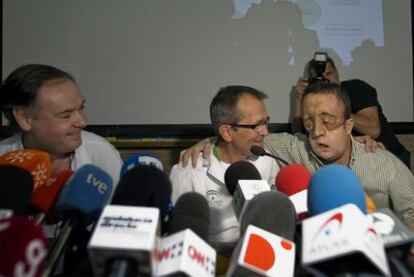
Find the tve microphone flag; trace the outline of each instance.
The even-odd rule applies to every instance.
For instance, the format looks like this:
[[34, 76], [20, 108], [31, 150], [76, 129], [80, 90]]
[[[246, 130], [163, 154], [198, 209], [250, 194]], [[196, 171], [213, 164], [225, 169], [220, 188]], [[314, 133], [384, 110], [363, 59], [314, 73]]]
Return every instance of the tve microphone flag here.
[[50, 177], [52, 171], [51, 166], [50, 155], [47, 153], [42, 151], [30, 149], [21, 149], [17, 150], [11, 151], [0, 156], [0, 165], [10, 165], [22, 168], [30, 172], [33, 178], [34, 184], [33, 191], [44, 185]]
[[115, 276], [114, 272], [119, 272], [119, 268], [123, 266], [131, 276], [149, 275], [155, 273], [155, 265], [153, 257], [158, 247], [160, 230], [160, 213], [158, 208], [122, 206], [118, 205], [107, 205], [104, 209], [101, 215], [91, 238], [88, 244], [89, 257], [92, 264], [93, 270], [96, 276]]
[[131, 155], [125, 160], [124, 159], [123, 165], [121, 169], [121, 176], [125, 174], [128, 171], [136, 167], [141, 165], [154, 166], [159, 169], [159, 170], [164, 171], [162, 163], [157, 157], [150, 153], [145, 152], [147, 153], [138, 153]]
[[42, 276], [44, 266], [47, 254], [47, 240], [41, 228], [35, 225], [34, 221], [22, 216], [15, 216], [4, 219], [0, 219], [0, 276], [27, 277], [35, 277]]
[[337, 274], [367, 273], [374, 274], [379, 274], [389, 276], [390, 273], [381, 236], [369, 222], [359, 208], [353, 204], [348, 204], [304, 220], [302, 223], [302, 261], [305, 267], [314, 274], [324, 274], [330, 276]]
[[58, 221], [63, 220], [63, 226], [49, 253], [46, 268], [44, 274], [46, 276], [52, 275], [59, 258], [68, 245], [74, 231], [78, 227], [85, 227], [95, 222], [98, 218], [105, 204], [107, 203], [112, 191], [112, 177], [108, 174], [98, 167], [91, 164], [86, 164], [79, 168], [69, 180], [60, 192], [57, 200], [54, 206], [54, 218]]
[[240, 254], [237, 257], [236, 261], [233, 260], [227, 273], [227, 276], [294, 276], [295, 254], [296, 251], [294, 242], [291, 241], [264, 230], [253, 225], [249, 225], [247, 228], [242, 241]]
[[300, 164], [291, 164], [282, 168], [277, 175], [275, 183], [278, 190], [286, 194], [290, 199], [294, 205], [299, 218], [303, 218], [307, 216], [308, 209], [307, 200], [307, 195], [309, 183], [312, 176], [309, 170], [304, 166]]
[[162, 238], [157, 255], [157, 267], [155, 276], [168, 276], [176, 274], [183, 274], [190, 276], [211, 277], [215, 275], [216, 251], [202, 239], [189, 229], [184, 230], [164, 238]]

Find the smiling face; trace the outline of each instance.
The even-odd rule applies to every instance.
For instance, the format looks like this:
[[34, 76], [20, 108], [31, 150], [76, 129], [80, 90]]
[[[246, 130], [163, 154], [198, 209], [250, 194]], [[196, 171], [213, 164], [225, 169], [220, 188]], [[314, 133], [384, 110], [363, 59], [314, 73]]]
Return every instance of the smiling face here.
[[53, 157], [63, 157], [70, 154], [82, 144], [81, 131], [87, 124], [86, 117], [84, 113], [84, 100], [76, 84], [72, 81], [68, 79], [61, 79], [47, 82], [40, 87], [35, 104], [33, 108], [27, 108], [25, 112], [26, 116], [25, 120], [19, 122], [19, 124], [23, 132], [23, 139], [25, 147], [41, 150], [49, 153]]
[[305, 128], [309, 134], [309, 139], [312, 150], [320, 159], [327, 163], [336, 163], [348, 165], [351, 153], [351, 145], [350, 136], [354, 121], [350, 118], [345, 120], [344, 105], [335, 94], [327, 93], [314, 93], [306, 95], [303, 99], [303, 123]]

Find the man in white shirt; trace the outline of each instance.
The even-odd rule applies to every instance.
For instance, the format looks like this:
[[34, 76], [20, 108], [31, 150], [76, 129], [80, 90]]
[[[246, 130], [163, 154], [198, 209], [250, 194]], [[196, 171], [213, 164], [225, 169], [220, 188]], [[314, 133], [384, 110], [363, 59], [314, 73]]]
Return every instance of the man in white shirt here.
[[118, 183], [122, 161], [118, 151], [102, 137], [82, 130], [88, 124], [84, 110], [85, 102], [74, 79], [70, 74], [52, 66], [37, 64], [28, 64], [15, 69], [3, 82], [1, 92], [1, 110], [11, 126], [18, 129], [18, 133], [0, 142], [0, 154], [23, 148], [29, 148], [43, 151], [50, 154], [52, 165], [52, 174], [68, 169], [75, 170], [85, 164], [93, 164], [104, 170], [112, 177], [114, 186]]
[[170, 177], [173, 185], [172, 198], [174, 204], [183, 193], [191, 191], [197, 192], [205, 196], [209, 204], [211, 220], [209, 234], [210, 243], [219, 248], [236, 243], [240, 236], [239, 225], [232, 206], [232, 197], [227, 190], [224, 181], [224, 175], [230, 164], [242, 160], [248, 160], [256, 167], [264, 180], [268, 181], [270, 185], [274, 184], [276, 175], [279, 169], [278, 164], [270, 157], [256, 157], [249, 151], [252, 145], [263, 146], [264, 137], [269, 133], [267, 127], [269, 117], [263, 100], [267, 97], [264, 93], [250, 87], [240, 86], [230, 86], [220, 89], [210, 104], [210, 118], [217, 138], [212, 148], [210, 157], [204, 160], [200, 154], [195, 169], [190, 164], [185, 167], [177, 163], [172, 169]]

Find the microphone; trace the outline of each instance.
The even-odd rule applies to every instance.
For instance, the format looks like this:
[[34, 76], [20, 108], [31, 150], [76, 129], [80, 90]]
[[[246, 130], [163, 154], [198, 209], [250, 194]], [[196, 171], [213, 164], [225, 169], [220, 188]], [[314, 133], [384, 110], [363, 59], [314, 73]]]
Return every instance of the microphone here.
[[390, 272], [386, 258], [383, 242], [381, 237], [372, 224], [369, 223], [360, 207], [351, 203], [330, 210], [306, 219], [302, 223], [302, 262], [307, 269], [313, 274], [318, 276], [322, 275], [327, 276], [354, 276], [351, 274], [376, 274], [389, 276]]
[[30, 173], [26, 170], [19, 167], [14, 166], [10, 165], [0, 165], [0, 209], [11, 210], [13, 214], [21, 214], [25, 212], [33, 189], [34, 185], [33, 179]]
[[275, 191], [268, 191], [257, 194], [250, 202], [247, 206], [246, 211], [241, 220], [240, 225], [241, 232], [244, 236], [239, 241], [233, 253], [227, 276], [250, 276], [254, 275], [267, 276], [293, 276], [294, 272], [295, 258], [296, 249], [293, 240], [295, 235], [296, 223], [296, 212], [293, 204], [285, 194]]
[[34, 208], [36, 212], [42, 213], [38, 215], [36, 221], [37, 225], [39, 225], [43, 222], [46, 217], [49, 223], [53, 223], [53, 208], [56, 200], [60, 192], [65, 184], [68, 180], [73, 174], [73, 170], [64, 170], [51, 177], [45, 185], [40, 187], [32, 193], [30, 200], [30, 205]]
[[121, 176], [125, 174], [129, 170], [141, 165], [155, 166], [157, 168], [161, 171], [165, 171], [164, 170], [163, 166], [160, 160], [155, 156], [150, 153], [146, 152], [142, 152], [144, 153], [139, 153], [131, 155], [126, 159], [124, 160], [123, 165], [121, 169]]
[[247, 161], [242, 160], [233, 163], [228, 167], [225, 173], [224, 178], [226, 187], [230, 195], [234, 195], [235, 190], [237, 186], [239, 180], [261, 180], [262, 178], [259, 172], [255, 166], [251, 163]]
[[115, 190], [111, 203], [114, 205], [138, 206], [147, 207], [154, 207], [160, 209], [161, 219], [163, 219], [168, 215], [172, 188], [171, 181], [167, 175], [156, 167], [146, 165], [142, 165], [129, 170], [125, 174], [121, 176], [119, 183]]
[[[144, 153], [139, 153], [131, 155], [123, 162], [123, 165], [121, 169], [121, 176], [125, 175], [126, 172], [130, 170], [139, 166], [145, 165], [148, 166], [153, 166], [157, 168], [164, 173], [164, 169], [161, 161], [155, 156], [150, 153], [146, 152], [142, 152]], [[168, 209], [168, 214], [172, 211], [173, 207], [173, 205], [171, 199], [169, 200]]]
[[312, 176], [309, 170], [304, 166], [300, 164], [291, 164], [282, 168], [277, 175], [275, 183], [278, 190], [286, 194], [294, 204], [296, 211], [298, 215], [299, 219], [303, 219], [307, 217], [308, 208], [307, 203], [308, 186]]
[[89, 257], [92, 264], [93, 271], [96, 276], [146, 276], [155, 273], [155, 262], [152, 257], [156, 252], [158, 245], [160, 229], [160, 214], [159, 209], [147, 207], [137, 207], [118, 205], [107, 205], [104, 209], [88, 244]]
[[27, 218], [22, 216], [14, 216], [0, 220], [0, 276], [30, 276], [37, 277], [41, 276], [44, 266], [47, 253], [47, 240], [41, 228], [35, 225], [35, 223]]
[[168, 224], [168, 229], [167, 233], [170, 235], [179, 232], [188, 228], [192, 230], [196, 234], [204, 241], [208, 241], [209, 237], [210, 216], [210, 212], [208, 204], [204, 196], [198, 193], [192, 192], [188, 192], [181, 195], [178, 199], [176, 203], [175, 207], [172, 212]]
[[[118, 214], [122, 220], [127, 215], [122, 212], [129, 214], [132, 219], [138, 222], [148, 219], [153, 223], [146, 223], [141, 226], [134, 226], [129, 229], [122, 228], [122, 223], [115, 222], [112, 229], [108, 229], [103, 223], [99, 223], [88, 245], [90, 258], [94, 272], [98, 275], [107, 274], [113, 275], [120, 274], [121, 270], [132, 271], [131, 275], [141, 274], [148, 274], [154, 271], [154, 267], [151, 254], [157, 246], [154, 241], [160, 232], [160, 221], [158, 217], [165, 218], [167, 214], [171, 194], [172, 186], [168, 176], [155, 166], [145, 165], [140, 165], [126, 171], [124, 175], [122, 175], [113, 195], [110, 206], [105, 211], [111, 218]], [[113, 244], [99, 238], [110, 231], [107, 230], [113, 230], [113, 232], [118, 232], [119, 239], [113, 238], [120, 244]], [[103, 221], [104, 212], [99, 221]], [[137, 233], [136, 237], [132, 237], [132, 233]], [[132, 240], [135, 244], [130, 244]]]
[[345, 166], [341, 165], [327, 165], [317, 170], [313, 175], [310, 181], [308, 189], [308, 211], [310, 216], [314, 216], [349, 203], [356, 205], [363, 213], [366, 213], [365, 193], [358, 177], [354, 172]]
[[264, 180], [262, 180], [261, 175], [253, 164], [247, 161], [242, 160], [233, 163], [228, 167], [225, 173], [224, 178], [226, 187], [229, 192], [233, 197], [232, 202], [233, 207], [237, 218], [240, 219], [248, 202], [257, 194], [264, 191], [269, 191], [270, 187], [268, 183]]
[[177, 275], [196, 276], [215, 276], [216, 252], [207, 242], [210, 222], [210, 215], [208, 203], [202, 195], [194, 192], [189, 192], [180, 196], [173, 211], [169, 222], [168, 237], [162, 238], [157, 255], [157, 268], [155, 276]]
[[365, 193], [366, 209], [368, 214], [369, 213], [375, 212], [375, 211], [377, 208], [373, 200], [369, 195]]
[[251, 153], [257, 156], [267, 156], [271, 157], [277, 161], [281, 162], [286, 165], [287, 165], [290, 163], [285, 160], [281, 158], [271, 154], [267, 152], [261, 147], [256, 145], [252, 145], [251, 149], [250, 150]]
[[99, 216], [104, 205], [107, 203], [112, 191], [112, 179], [108, 174], [96, 166], [90, 164], [86, 164], [79, 168], [73, 175], [61, 191], [55, 203], [53, 216], [58, 221], [64, 220], [63, 226], [49, 253], [44, 276], [48, 276], [52, 274], [59, 256], [63, 253], [73, 232], [80, 226], [87, 226], [96, 221]]
[[379, 233], [383, 239], [385, 248], [390, 266], [392, 276], [414, 276], [414, 268], [411, 259], [410, 250], [414, 240], [414, 235], [398, 218], [389, 208], [381, 208], [366, 216], [367, 219]]
[[34, 182], [33, 191], [37, 190], [40, 187], [47, 183], [51, 175], [52, 170], [51, 167], [51, 163], [49, 154], [45, 152], [31, 149], [20, 149], [18, 150], [10, 151], [0, 156], [0, 165], [10, 165], [14, 166], [19, 167], [26, 170], [31, 173]]

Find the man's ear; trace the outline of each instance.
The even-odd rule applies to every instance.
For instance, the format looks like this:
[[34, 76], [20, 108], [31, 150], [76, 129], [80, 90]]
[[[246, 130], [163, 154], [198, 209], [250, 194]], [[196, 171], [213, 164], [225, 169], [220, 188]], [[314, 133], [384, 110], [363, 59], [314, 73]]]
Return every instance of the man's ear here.
[[352, 117], [348, 119], [345, 122], [345, 127], [347, 131], [347, 133], [349, 136], [352, 132], [353, 127], [354, 123], [354, 119]]
[[12, 112], [15, 119], [17, 123], [22, 131], [26, 132], [30, 130], [32, 126], [32, 116], [28, 110], [24, 108], [13, 108]]
[[220, 125], [218, 130], [220, 134], [222, 139], [226, 142], [231, 142], [232, 140], [232, 129], [230, 125], [227, 125], [223, 124], [221, 125]]

